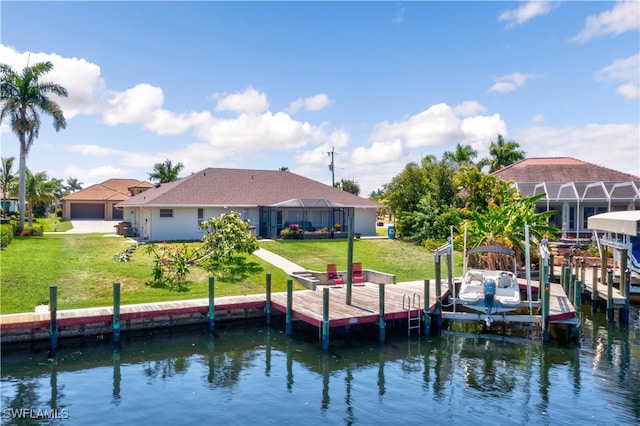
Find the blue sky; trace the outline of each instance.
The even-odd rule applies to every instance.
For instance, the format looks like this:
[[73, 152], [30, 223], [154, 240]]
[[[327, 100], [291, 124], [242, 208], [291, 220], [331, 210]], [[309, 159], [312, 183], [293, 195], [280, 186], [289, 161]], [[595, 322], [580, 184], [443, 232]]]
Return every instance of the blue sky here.
[[[408, 162], [454, 150], [457, 143], [473, 146], [483, 158], [498, 134], [519, 143], [528, 157], [569, 156], [640, 176], [640, 2], [203, 2], [1, 2], [0, 61], [20, 70], [28, 63], [51, 60], [55, 69], [46, 78], [67, 87], [70, 97], [58, 100], [67, 117], [67, 129], [56, 133], [49, 117], [44, 117], [40, 133], [26, 161], [31, 171], [45, 171], [53, 178], [77, 177], [86, 186], [114, 177], [146, 179], [154, 164], [168, 159], [185, 164], [182, 177], [207, 167], [273, 169], [284, 168], [330, 185], [329, 152], [335, 150], [335, 179], [357, 180], [363, 196], [391, 181]], [[17, 138], [3, 121], [1, 131], [3, 157], [19, 155]]]

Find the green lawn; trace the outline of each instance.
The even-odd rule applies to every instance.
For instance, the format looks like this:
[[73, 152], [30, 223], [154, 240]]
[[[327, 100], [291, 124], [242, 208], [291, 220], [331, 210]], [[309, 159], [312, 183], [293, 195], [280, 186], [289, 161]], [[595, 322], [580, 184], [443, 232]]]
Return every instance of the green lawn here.
[[[58, 308], [63, 309], [108, 306], [112, 305], [112, 288], [114, 282], [121, 282], [121, 304], [127, 304], [200, 298], [207, 298], [209, 273], [200, 268], [191, 268], [187, 284], [178, 288], [155, 287], [151, 285], [152, 259], [141, 248], [133, 252], [130, 262], [113, 262], [113, 256], [130, 246], [124, 238], [115, 236], [106, 237], [101, 234], [47, 234], [43, 237], [16, 237], [6, 250], [0, 251], [0, 313], [33, 312], [35, 306], [48, 303], [50, 285], [55, 284], [58, 288]], [[434, 278], [434, 254], [426, 249], [398, 240], [379, 239], [373, 240], [354, 240], [354, 261], [362, 262], [363, 268], [395, 274], [398, 282]], [[288, 241], [261, 241], [260, 246], [283, 256], [308, 269], [324, 271], [327, 263], [335, 263], [339, 269], [347, 269], [347, 240]], [[234, 276], [216, 280], [216, 296], [264, 293], [266, 273], [271, 273], [273, 292], [285, 291], [288, 277], [284, 272], [253, 255], [247, 255]], [[296, 283], [294, 289], [304, 288]], [[457, 257], [457, 267], [462, 263]]]

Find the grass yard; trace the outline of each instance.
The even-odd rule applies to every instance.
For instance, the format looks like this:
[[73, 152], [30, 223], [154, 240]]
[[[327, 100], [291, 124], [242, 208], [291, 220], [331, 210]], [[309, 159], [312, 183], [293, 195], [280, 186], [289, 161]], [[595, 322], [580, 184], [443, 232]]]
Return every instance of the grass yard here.
[[[106, 306], [112, 305], [112, 288], [114, 282], [121, 282], [121, 304], [130, 304], [200, 298], [207, 298], [209, 273], [202, 268], [192, 267], [184, 285], [172, 288], [152, 286], [152, 258], [144, 252], [144, 245], [134, 251], [129, 262], [114, 262], [114, 255], [126, 249], [130, 244], [122, 237], [97, 234], [54, 234], [37, 237], [16, 237], [6, 250], [0, 251], [0, 314], [34, 312], [35, 306], [49, 303], [49, 286], [55, 284], [58, 288], [58, 308], [66, 309]], [[362, 239], [354, 241], [354, 261], [362, 263], [364, 269], [371, 269], [396, 275], [397, 282], [434, 278], [434, 253], [414, 244], [392, 239]], [[327, 263], [335, 263], [339, 269], [347, 270], [347, 240], [286, 240], [282, 241], [261, 241], [260, 246], [312, 270], [325, 271]], [[247, 255], [242, 264], [234, 265], [234, 273], [223, 279], [216, 279], [216, 296], [265, 293], [265, 274], [271, 273], [273, 292], [286, 291], [286, 283], [289, 278], [283, 271], [253, 255]], [[456, 255], [456, 268], [460, 267], [461, 259]], [[294, 282], [294, 289], [303, 289], [301, 285]]]
[[[0, 251], [0, 314], [34, 312], [35, 306], [49, 303], [49, 286], [54, 283], [58, 288], [58, 309], [81, 308], [112, 305], [112, 290], [114, 282], [121, 282], [121, 304], [128, 304], [201, 298], [208, 297], [208, 272], [201, 268], [192, 267], [184, 285], [176, 288], [152, 287], [152, 258], [144, 252], [143, 246], [134, 252], [129, 262], [113, 262], [114, 255], [130, 246], [124, 238], [115, 236], [105, 237], [100, 234], [47, 234], [43, 237], [16, 237], [6, 250]], [[271, 273], [273, 291], [285, 291], [288, 277], [284, 272], [251, 254], [234, 276], [224, 280], [216, 279], [216, 296], [263, 293], [265, 289], [265, 275]]]

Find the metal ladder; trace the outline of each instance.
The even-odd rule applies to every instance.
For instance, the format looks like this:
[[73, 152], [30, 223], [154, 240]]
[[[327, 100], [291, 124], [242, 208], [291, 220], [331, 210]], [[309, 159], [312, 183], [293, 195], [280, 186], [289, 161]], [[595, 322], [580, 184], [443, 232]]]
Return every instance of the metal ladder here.
[[[407, 294], [403, 294], [403, 309], [407, 309], [408, 329], [408, 336], [411, 336], [411, 329], [418, 329], [418, 335], [420, 335], [421, 321], [422, 314], [420, 309], [421, 303], [420, 294], [414, 293], [412, 298]], [[412, 316], [412, 310], [416, 310], [417, 314], [416, 316]]]

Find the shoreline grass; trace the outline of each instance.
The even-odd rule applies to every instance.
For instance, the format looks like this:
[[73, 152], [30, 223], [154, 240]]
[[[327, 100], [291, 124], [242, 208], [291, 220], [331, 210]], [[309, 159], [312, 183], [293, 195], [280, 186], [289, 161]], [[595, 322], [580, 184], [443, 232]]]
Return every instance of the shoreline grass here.
[[[58, 309], [66, 309], [111, 306], [113, 282], [121, 282], [121, 304], [130, 304], [202, 298], [208, 297], [208, 281], [210, 274], [202, 268], [192, 267], [184, 285], [176, 287], [161, 287], [150, 285], [152, 278], [152, 259], [141, 247], [134, 251], [129, 262], [116, 262], [112, 259], [116, 253], [123, 251], [131, 245], [126, 239], [112, 235], [92, 234], [61, 234], [54, 233], [39, 237], [16, 237], [6, 250], [0, 251], [0, 314], [33, 312], [37, 305], [48, 304], [50, 285], [58, 285]], [[383, 239], [371, 240], [364, 239], [354, 241], [354, 261], [363, 263], [363, 268], [395, 274], [397, 282], [434, 278], [434, 257], [432, 252], [416, 245], [398, 240]], [[327, 263], [335, 263], [339, 269], [346, 269], [347, 240], [316, 241], [259, 241], [260, 247], [280, 255], [308, 269], [324, 271]], [[240, 268], [234, 276], [216, 279], [216, 296], [225, 296], [264, 293], [266, 274], [272, 274], [272, 292], [286, 291], [286, 281], [291, 278], [278, 268], [253, 255], [246, 255]], [[305, 288], [294, 281], [294, 289]], [[456, 267], [462, 263], [456, 255]]]

